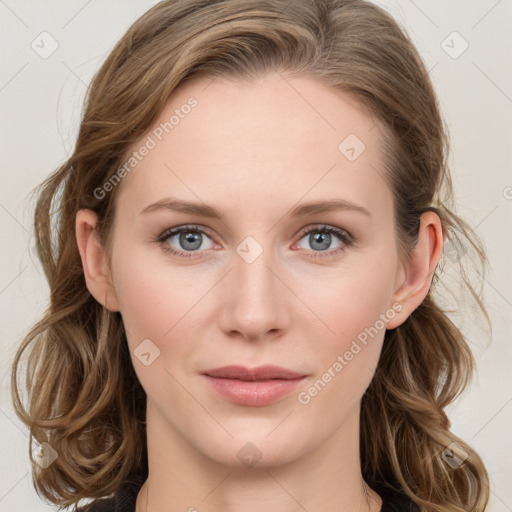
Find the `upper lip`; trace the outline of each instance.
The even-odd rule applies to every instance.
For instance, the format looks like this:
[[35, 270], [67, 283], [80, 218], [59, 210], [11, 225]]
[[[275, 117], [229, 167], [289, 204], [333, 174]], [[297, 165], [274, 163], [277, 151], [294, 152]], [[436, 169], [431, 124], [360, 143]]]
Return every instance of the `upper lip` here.
[[305, 376], [305, 374], [295, 372], [285, 368], [273, 365], [264, 365], [252, 368], [239, 365], [230, 365], [204, 371], [202, 374], [217, 378], [236, 379], [246, 381], [261, 381], [275, 379], [282, 379], [289, 380], [301, 378]]

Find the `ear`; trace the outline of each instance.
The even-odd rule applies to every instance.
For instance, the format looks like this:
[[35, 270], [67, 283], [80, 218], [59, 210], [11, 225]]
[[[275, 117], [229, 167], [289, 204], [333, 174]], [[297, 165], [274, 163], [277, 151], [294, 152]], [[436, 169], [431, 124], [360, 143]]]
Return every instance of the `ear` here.
[[402, 308], [399, 313], [387, 323], [386, 329], [393, 329], [401, 325], [422, 302], [427, 295], [429, 291], [436, 267], [441, 257], [445, 236], [439, 216], [431, 211], [421, 214], [418, 238], [417, 243], [405, 265], [402, 265], [401, 277], [393, 297], [394, 302], [400, 304]]
[[96, 227], [97, 223], [97, 217], [96, 213], [89, 209], [82, 209], [77, 212], [75, 223], [75, 230], [78, 248], [80, 253], [87, 288], [97, 301], [111, 311], [120, 311], [120, 307], [115, 292], [111, 277], [111, 273], [108, 264], [107, 256], [97, 237]]

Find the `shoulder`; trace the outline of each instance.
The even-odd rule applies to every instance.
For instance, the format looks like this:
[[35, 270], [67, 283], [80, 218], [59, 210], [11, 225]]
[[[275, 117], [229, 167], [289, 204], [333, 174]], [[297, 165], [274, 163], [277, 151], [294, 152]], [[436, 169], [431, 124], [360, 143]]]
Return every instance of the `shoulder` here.
[[382, 497], [382, 505], [381, 512], [419, 512], [420, 510], [417, 504], [414, 503], [410, 497], [401, 490], [387, 485], [377, 485], [371, 487]]
[[72, 512], [135, 512], [135, 507], [138, 493], [143, 484], [146, 477], [142, 475], [124, 483], [113, 495], [103, 498], [95, 500], [95, 501], [81, 507], [76, 507]]
[[109, 498], [102, 498], [82, 507], [78, 507], [72, 512], [111, 512], [119, 509], [115, 508], [116, 506], [116, 497]]

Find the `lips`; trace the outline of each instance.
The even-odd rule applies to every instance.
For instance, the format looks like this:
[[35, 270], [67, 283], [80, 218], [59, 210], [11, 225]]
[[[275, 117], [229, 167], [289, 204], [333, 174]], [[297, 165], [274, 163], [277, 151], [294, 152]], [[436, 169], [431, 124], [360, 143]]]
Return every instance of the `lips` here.
[[203, 373], [210, 387], [220, 396], [234, 404], [248, 406], [265, 406], [277, 402], [289, 394], [302, 382], [306, 375], [278, 366], [268, 365], [251, 368], [235, 365], [207, 370]]
[[204, 374], [212, 377], [228, 379], [236, 379], [244, 381], [263, 381], [275, 379], [291, 380], [303, 377], [305, 375], [281, 367], [270, 365], [261, 366], [254, 368], [249, 368], [236, 365], [232, 365], [205, 371]]

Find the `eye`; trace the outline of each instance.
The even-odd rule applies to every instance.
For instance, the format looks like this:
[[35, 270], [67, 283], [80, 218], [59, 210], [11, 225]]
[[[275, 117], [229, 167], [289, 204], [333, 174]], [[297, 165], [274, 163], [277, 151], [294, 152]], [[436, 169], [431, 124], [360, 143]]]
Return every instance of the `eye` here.
[[[301, 233], [301, 239], [298, 243], [300, 244], [301, 240], [306, 239], [306, 241], [313, 249], [314, 254], [313, 257], [316, 258], [330, 257], [342, 252], [354, 242], [355, 238], [346, 231], [332, 226], [324, 225], [320, 226], [315, 226], [308, 228]], [[341, 242], [341, 246], [332, 250], [327, 250], [331, 245], [333, 241], [333, 236], [333, 235]]]
[[[209, 238], [204, 229], [197, 226], [192, 226], [189, 225], [167, 230], [157, 239], [164, 251], [182, 258], [191, 258], [195, 257], [194, 252], [205, 250], [211, 248], [212, 246], [204, 246], [203, 243], [206, 239]], [[176, 249], [167, 242], [175, 238], [179, 247]]]
[[[157, 241], [164, 251], [181, 258], [191, 258], [200, 257], [202, 251], [212, 248], [214, 244], [204, 228], [194, 225], [187, 225], [176, 228], [168, 229], [158, 237]], [[314, 258], [330, 257], [342, 252], [349, 246], [355, 242], [355, 238], [345, 230], [326, 225], [312, 226], [301, 232], [301, 237], [298, 244], [307, 237], [307, 242], [311, 245]], [[342, 244], [333, 250], [327, 250], [331, 245], [333, 241], [333, 234]], [[177, 248], [169, 242], [176, 238], [174, 243], [178, 245]], [[203, 245], [202, 243], [210, 239], [210, 244]]]

